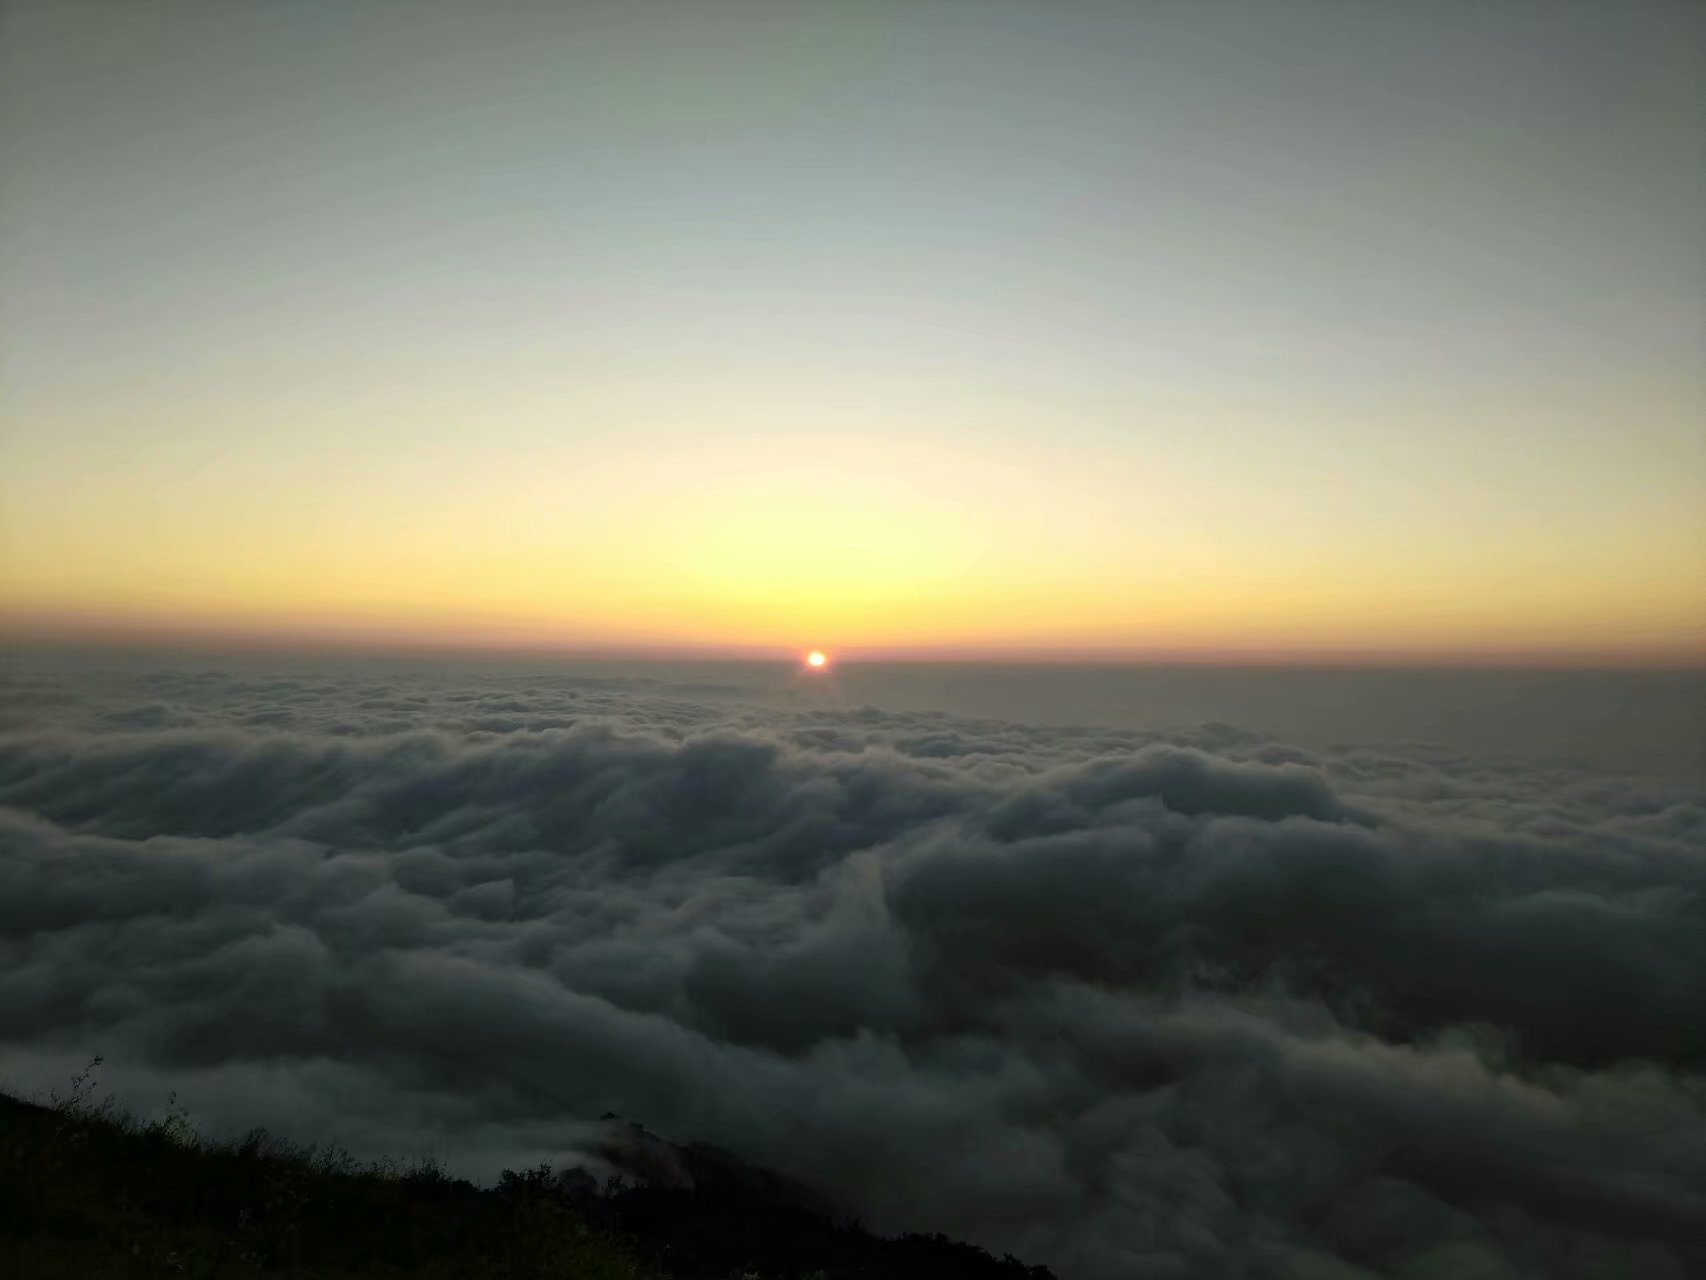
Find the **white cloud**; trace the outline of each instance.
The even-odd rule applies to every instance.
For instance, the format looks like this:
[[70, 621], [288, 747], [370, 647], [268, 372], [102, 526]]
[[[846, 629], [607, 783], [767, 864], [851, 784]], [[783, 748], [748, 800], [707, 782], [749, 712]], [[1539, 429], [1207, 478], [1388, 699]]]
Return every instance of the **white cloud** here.
[[611, 1109], [675, 1138], [712, 1141], [809, 1185], [878, 1228], [940, 1230], [1056, 1267], [1064, 1276], [1301, 1274], [1325, 1257], [1381, 1273], [1487, 1256], [1517, 1275], [1568, 1275], [1587, 1258], [1658, 1278], [1706, 1265], [1706, 822], [1688, 788], [1390, 750], [1314, 755], [1219, 725], [1175, 736], [978, 721], [920, 712], [760, 710], [652, 681], [327, 671], [286, 677], [164, 671], [90, 683], [14, 680], [0, 714], [0, 1039], [13, 1081], [38, 1080], [97, 1050], [137, 1095], [174, 1086], [217, 1128], [262, 1124], [379, 1153], [437, 1149], [470, 1173], [586, 1150], [586, 1122]]

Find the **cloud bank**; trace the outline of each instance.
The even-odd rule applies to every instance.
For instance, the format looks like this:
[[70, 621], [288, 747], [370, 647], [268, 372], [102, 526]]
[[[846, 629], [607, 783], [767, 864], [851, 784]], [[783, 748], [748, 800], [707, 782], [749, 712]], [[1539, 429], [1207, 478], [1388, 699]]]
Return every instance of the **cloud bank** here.
[[1086, 1280], [1120, 1276], [1685, 1276], [1706, 1266], [1706, 806], [1687, 785], [1467, 759], [1417, 746], [1313, 754], [1221, 725], [1169, 736], [856, 709], [755, 709], [701, 687], [587, 676], [327, 668], [316, 670], [13, 671], [0, 698], [0, 1048], [9, 1081], [53, 1081], [94, 1051], [139, 1095], [176, 1087], [212, 1129], [259, 1124], [376, 1153], [438, 1150], [475, 1177], [521, 1160], [571, 1160], [595, 1147], [594, 1120], [610, 1110], [675, 1139], [712, 1142], [808, 1186], [878, 1230], [940, 1230]]

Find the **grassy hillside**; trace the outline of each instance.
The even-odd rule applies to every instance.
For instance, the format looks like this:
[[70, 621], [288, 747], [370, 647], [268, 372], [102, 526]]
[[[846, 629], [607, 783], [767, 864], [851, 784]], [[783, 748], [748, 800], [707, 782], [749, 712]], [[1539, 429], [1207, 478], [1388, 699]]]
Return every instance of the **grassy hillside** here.
[[895, 1276], [955, 1280], [1045, 1280], [1049, 1273], [936, 1237], [880, 1238], [754, 1191], [763, 1176], [730, 1176], [726, 1157], [692, 1187], [598, 1186], [585, 1177], [560, 1177], [547, 1168], [506, 1174], [494, 1188], [479, 1188], [429, 1167], [365, 1166], [336, 1151], [293, 1148], [258, 1133], [226, 1145], [201, 1141], [180, 1114], [147, 1124], [77, 1099], [46, 1107], [0, 1095], [0, 1275], [25, 1280], [97, 1280], [102, 1277], [235, 1277], [268, 1275], [310, 1278], [471, 1277], [494, 1280], [581, 1277], [593, 1280], [845, 1280]]

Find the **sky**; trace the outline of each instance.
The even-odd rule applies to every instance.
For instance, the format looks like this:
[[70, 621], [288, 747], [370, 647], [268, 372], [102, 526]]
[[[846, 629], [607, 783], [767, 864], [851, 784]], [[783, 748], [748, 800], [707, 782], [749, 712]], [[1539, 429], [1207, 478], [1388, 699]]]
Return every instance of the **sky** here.
[[803, 3], [12, 3], [0, 39], [0, 622], [41, 634], [190, 634], [542, 646], [904, 654], [1299, 656], [1673, 662], [1706, 652], [1706, 156], [1706, 18], [1688, 3]]

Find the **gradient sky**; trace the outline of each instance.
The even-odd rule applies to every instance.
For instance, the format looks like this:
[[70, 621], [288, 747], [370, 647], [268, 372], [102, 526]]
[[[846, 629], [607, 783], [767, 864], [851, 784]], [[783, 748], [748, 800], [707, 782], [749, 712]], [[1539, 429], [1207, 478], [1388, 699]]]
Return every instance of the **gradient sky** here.
[[18, 628], [196, 631], [540, 644], [1266, 655], [1344, 653], [1677, 658], [1706, 641], [1705, 10], [1693, 3], [750, 3], [111, 3], [9, 0], [0, 37], [0, 612]]

